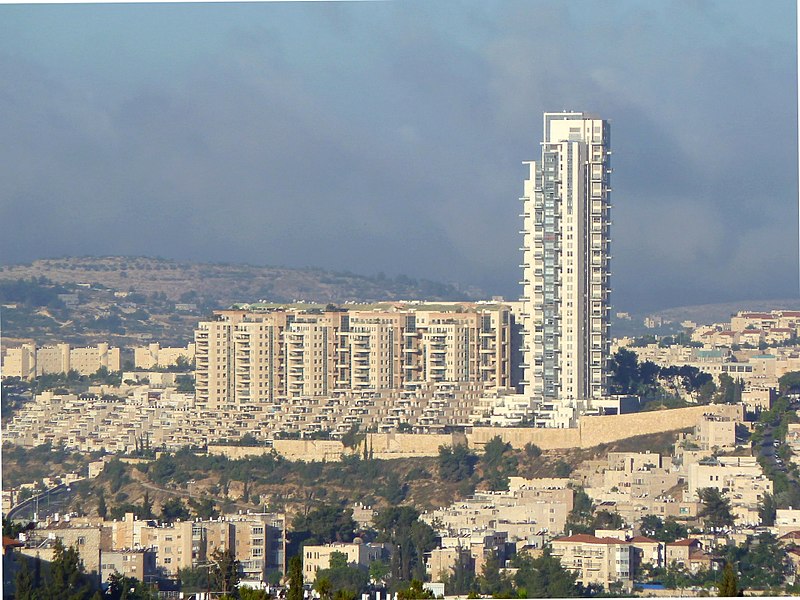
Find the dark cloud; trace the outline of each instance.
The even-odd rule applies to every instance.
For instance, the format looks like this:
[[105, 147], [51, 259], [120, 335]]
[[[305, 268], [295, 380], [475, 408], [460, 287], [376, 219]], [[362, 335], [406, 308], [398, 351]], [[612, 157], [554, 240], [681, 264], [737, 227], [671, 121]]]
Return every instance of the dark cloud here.
[[[333, 3], [150, 7], [54, 7], [77, 37], [96, 40], [96, 60], [87, 59], [86, 42], [74, 53], [50, 51], [20, 42], [0, 42], [0, 165], [0, 252], [7, 262], [64, 254], [153, 254], [188, 259], [320, 267], [369, 273], [401, 273], [482, 287], [488, 294], [519, 295], [521, 161], [537, 158], [543, 110], [585, 109], [612, 120], [614, 153], [614, 303], [627, 309], [797, 294], [797, 212], [796, 73], [793, 42], [786, 39], [781, 18], [794, 19], [794, 5], [762, 14], [753, 26], [736, 11], [759, 9], [746, 3], [605, 3], [602, 7], [554, 2], [467, 3]], [[45, 18], [53, 36], [65, 35], [45, 7], [30, 7], [23, 20], [28, 28]], [[135, 15], [134, 26], [119, 17]]]

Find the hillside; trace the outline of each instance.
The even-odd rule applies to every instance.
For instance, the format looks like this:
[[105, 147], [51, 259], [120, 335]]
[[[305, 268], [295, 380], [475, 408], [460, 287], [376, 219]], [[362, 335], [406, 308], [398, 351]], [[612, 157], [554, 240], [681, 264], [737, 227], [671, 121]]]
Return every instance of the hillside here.
[[[0, 304], [4, 304], [3, 315], [4, 346], [30, 340], [43, 344], [63, 341], [78, 345], [107, 341], [119, 346], [141, 344], [153, 340], [170, 345], [187, 343], [198, 320], [216, 309], [226, 308], [235, 303], [271, 302], [284, 303], [301, 300], [323, 304], [408, 299], [423, 299], [433, 301], [469, 300], [480, 292], [464, 292], [451, 285], [399, 276], [392, 278], [329, 272], [317, 269], [292, 269], [263, 266], [193, 263], [141, 257], [39, 259], [30, 264], [0, 266]], [[71, 301], [64, 301], [63, 293], [73, 297]]]
[[296, 300], [330, 303], [407, 299], [411, 298], [433, 300], [468, 300], [474, 292], [466, 293], [449, 284], [414, 279], [401, 275], [391, 279], [381, 275], [370, 277], [344, 272], [331, 272], [313, 268], [299, 269], [239, 264], [217, 264], [182, 262], [150, 257], [80, 257], [38, 260], [29, 264], [0, 266], [0, 281], [44, 277], [56, 283], [94, 283], [117, 290], [126, 291], [132, 290], [142, 294], [165, 294], [167, 298], [176, 302], [193, 302], [198, 299], [203, 303], [225, 306], [238, 302], [252, 302], [262, 299], [275, 302], [290, 302]]
[[652, 314], [669, 321], [676, 322], [687, 320], [694, 321], [700, 324], [707, 324], [730, 321], [730, 317], [737, 312], [742, 310], [753, 311], [768, 311], [774, 309], [800, 310], [800, 298], [783, 298], [785, 299], [761, 300], [756, 300], [675, 307], [658, 311]]

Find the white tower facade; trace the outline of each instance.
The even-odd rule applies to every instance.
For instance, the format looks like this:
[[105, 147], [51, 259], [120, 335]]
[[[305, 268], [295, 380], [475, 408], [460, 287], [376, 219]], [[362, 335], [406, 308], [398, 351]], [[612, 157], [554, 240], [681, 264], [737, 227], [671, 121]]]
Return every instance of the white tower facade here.
[[609, 356], [610, 294], [609, 280], [610, 276], [610, 128], [608, 122], [582, 113], [544, 113], [544, 140], [541, 145], [541, 161], [529, 161], [529, 177], [524, 181], [523, 212], [524, 223], [523, 306], [525, 373], [525, 392], [534, 401], [536, 425], [552, 427], [573, 427], [578, 416], [591, 408], [593, 400], [607, 395], [607, 364]]

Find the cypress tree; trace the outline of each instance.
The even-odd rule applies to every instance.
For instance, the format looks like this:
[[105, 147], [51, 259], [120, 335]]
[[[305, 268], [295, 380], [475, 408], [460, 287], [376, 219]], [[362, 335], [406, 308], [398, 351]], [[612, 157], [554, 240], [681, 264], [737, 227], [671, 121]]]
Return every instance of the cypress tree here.
[[735, 597], [739, 595], [740, 591], [738, 587], [738, 579], [731, 563], [726, 562], [721, 579], [717, 585], [719, 597]]

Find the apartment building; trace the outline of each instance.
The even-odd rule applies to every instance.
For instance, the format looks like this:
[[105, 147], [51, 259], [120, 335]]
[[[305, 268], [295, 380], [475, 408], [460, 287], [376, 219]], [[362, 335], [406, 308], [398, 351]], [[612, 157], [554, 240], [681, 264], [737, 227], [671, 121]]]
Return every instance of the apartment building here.
[[178, 522], [161, 526], [145, 526], [140, 528], [141, 547], [152, 548], [156, 555], [156, 567], [169, 575], [176, 575], [180, 569], [193, 567], [193, 549], [192, 522], [186, 522]]
[[152, 343], [147, 346], [133, 348], [134, 356], [134, 364], [136, 369], [148, 370], [154, 368], [165, 368], [176, 364], [180, 358], [190, 363], [194, 360], [195, 352], [195, 346], [192, 342], [185, 347], [161, 347], [159, 343]]
[[557, 538], [552, 541], [552, 552], [555, 557], [559, 558], [563, 567], [574, 572], [578, 577], [577, 581], [585, 585], [594, 583], [602, 585], [607, 589], [614, 583], [620, 582], [624, 590], [631, 591], [633, 582], [632, 542], [612, 537], [598, 537], [588, 534], [578, 534], [572, 536]]
[[151, 549], [127, 549], [123, 550], [100, 550], [100, 580], [105, 583], [113, 573], [148, 583], [157, 577], [156, 552]]
[[36, 376], [36, 348], [34, 344], [24, 344], [21, 346], [13, 348], [8, 348], [3, 358], [2, 367], [2, 371], [3, 377], [18, 377], [24, 379], [29, 379]]
[[563, 532], [568, 515], [573, 507], [574, 491], [568, 484], [570, 480], [557, 478], [529, 479], [511, 477], [509, 483], [509, 491], [477, 492], [471, 498], [456, 502], [449, 506], [431, 511], [420, 518], [437, 529], [438, 533], [443, 536], [443, 546], [447, 546], [444, 538], [452, 538], [452, 545], [461, 546], [463, 538], [488, 535], [504, 535], [507, 541], [512, 542], [529, 539], [545, 532], [552, 534]]
[[195, 332], [197, 405], [200, 410], [217, 411], [250, 409], [254, 412], [276, 413], [293, 399], [327, 398], [337, 394], [399, 390], [418, 384], [475, 382], [489, 389], [512, 386], [511, 349], [512, 312], [508, 306], [501, 304], [450, 303], [428, 308], [424, 305], [395, 303], [368, 310], [350, 310], [272, 309], [264, 311], [237, 310], [217, 311], [213, 321], [201, 322]]
[[358, 541], [351, 543], [335, 543], [323, 545], [308, 545], [303, 547], [303, 574], [305, 582], [315, 582], [319, 570], [329, 568], [331, 555], [335, 553], [345, 554], [348, 565], [368, 568], [371, 563], [379, 560], [387, 562], [390, 557], [391, 545], [383, 543], [365, 543]]
[[73, 348], [68, 344], [59, 344], [55, 346], [36, 348], [35, 369], [36, 376], [47, 374], [66, 373], [73, 369], [82, 375], [91, 375], [103, 367], [112, 372], [121, 371], [120, 348], [111, 347], [108, 343], [100, 343], [95, 347], [87, 347]]
[[529, 177], [524, 181], [523, 210], [523, 286], [525, 357], [525, 392], [539, 403], [537, 424], [554, 427], [573, 427], [577, 417], [591, 407], [591, 400], [604, 397], [607, 392], [607, 363], [609, 354], [610, 276], [610, 128], [608, 122], [578, 112], [544, 113], [544, 136], [540, 162], [529, 161]]
[[756, 525], [760, 524], [759, 508], [765, 494], [773, 494], [773, 485], [763, 472], [755, 457], [745, 456], [722, 456], [697, 463], [693, 463], [688, 466], [688, 485], [687, 498], [696, 499], [699, 490], [705, 488], [714, 488], [727, 495], [737, 524], [751, 524]]

